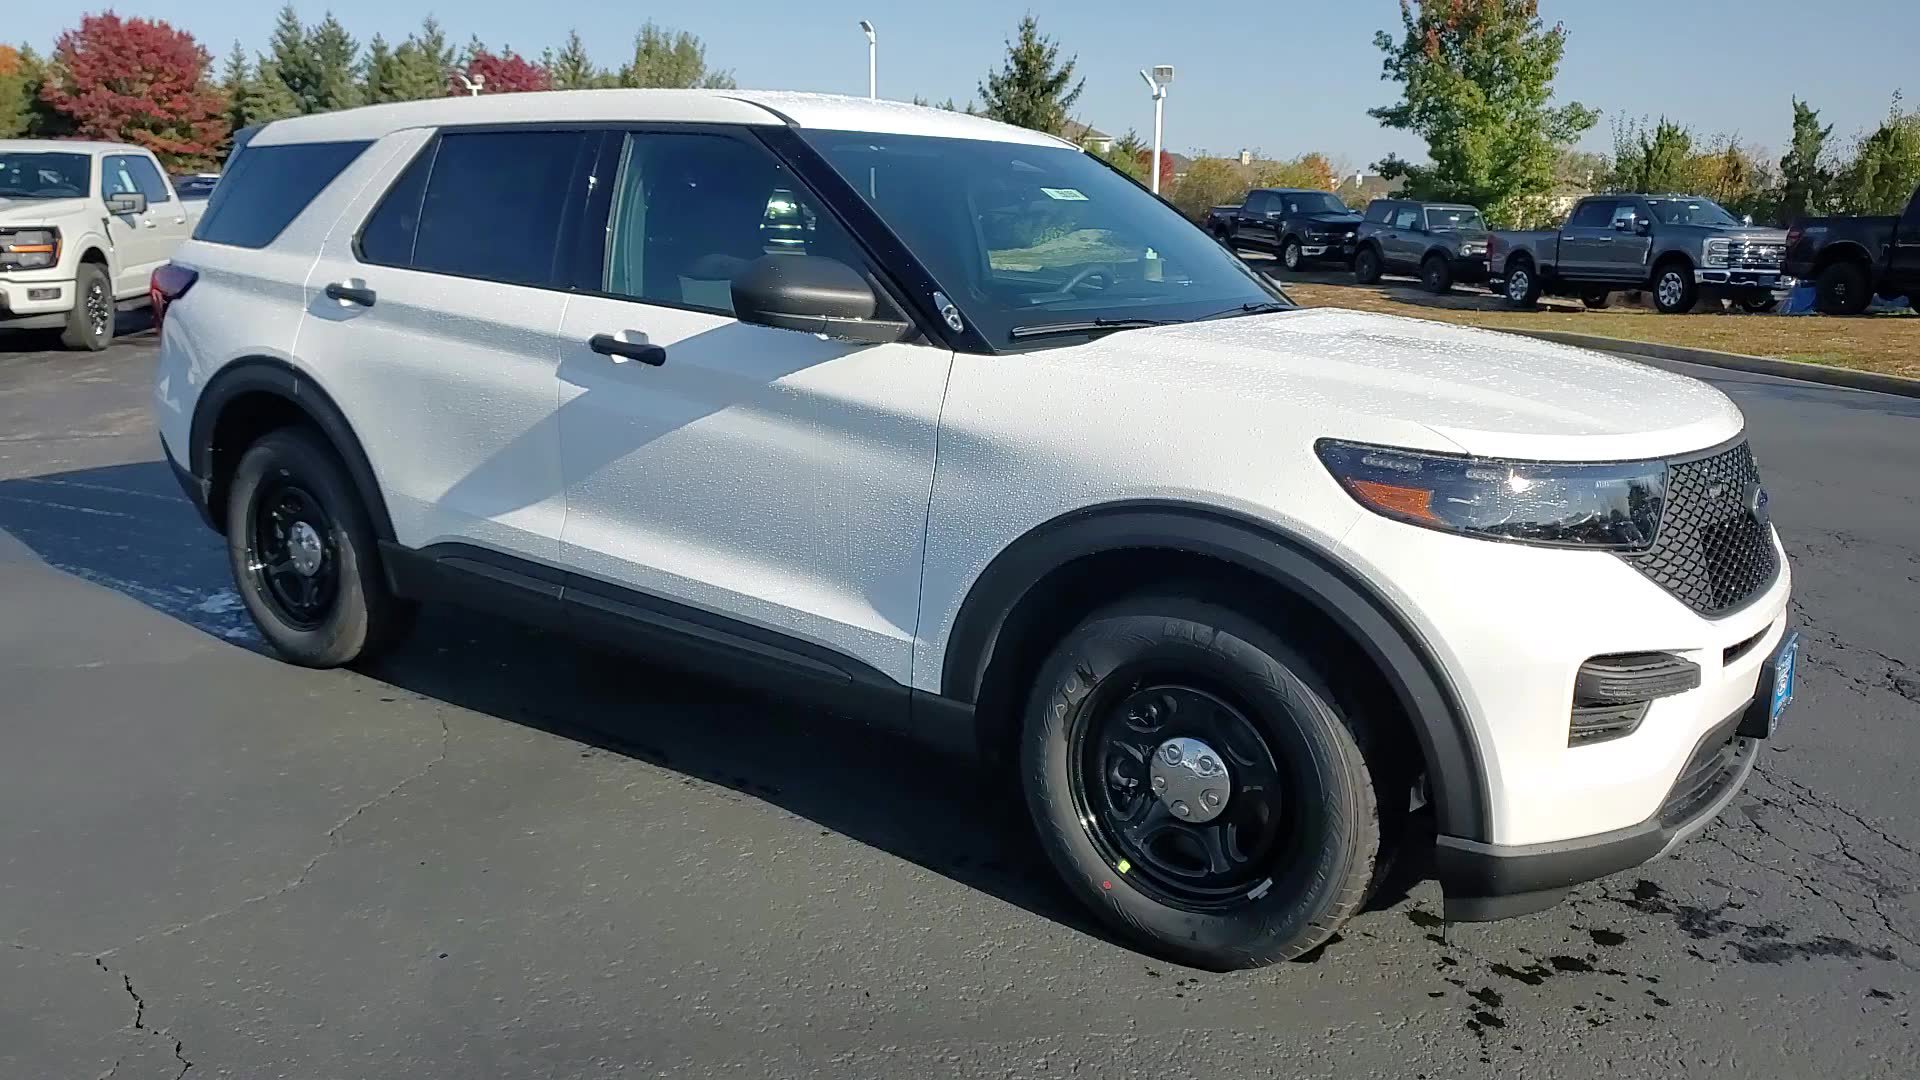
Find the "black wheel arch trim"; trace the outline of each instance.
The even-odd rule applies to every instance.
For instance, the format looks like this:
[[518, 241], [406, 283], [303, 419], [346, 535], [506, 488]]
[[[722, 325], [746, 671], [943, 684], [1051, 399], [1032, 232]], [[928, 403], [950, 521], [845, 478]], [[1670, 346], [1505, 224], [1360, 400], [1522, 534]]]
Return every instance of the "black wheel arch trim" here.
[[942, 662], [941, 697], [971, 705], [979, 701], [1004, 622], [1030, 590], [1056, 570], [1081, 557], [1117, 550], [1157, 548], [1207, 556], [1259, 575], [1305, 599], [1354, 638], [1387, 677], [1392, 691], [1411, 719], [1427, 765], [1439, 832], [1477, 841], [1491, 835], [1484, 762], [1459, 695], [1427, 641], [1398, 608], [1332, 552], [1265, 522], [1198, 504], [1154, 500], [1119, 502], [1073, 511], [1031, 529], [996, 556], [971, 586], [954, 621]]
[[[260, 355], [234, 361], [218, 371], [198, 397], [191, 423], [187, 468], [209, 502], [217, 498], [218, 487], [214, 473], [214, 435], [226, 406], [249, 393], [265, 393], [282, 398], [306, 416], [336, 450], [365, 508], [378, 540], [393, 541], [395, 534], [378, 481], [366, 453], [340, 407], [309, 376], [286, 361]], [[203, 506], [203, 515], [217, 530], [222, 525], [218, 506]]]

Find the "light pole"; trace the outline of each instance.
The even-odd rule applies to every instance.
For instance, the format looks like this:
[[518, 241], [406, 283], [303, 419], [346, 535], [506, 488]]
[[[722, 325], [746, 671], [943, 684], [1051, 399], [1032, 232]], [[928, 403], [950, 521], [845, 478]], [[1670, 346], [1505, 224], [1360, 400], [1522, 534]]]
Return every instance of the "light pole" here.
[[1152, 158], [1150, 163], [1151, 191], [1158, 196], [1160, 192], [1160, 183], [1164, 103], [1168, 87], [1174, 79], [1174, 68], [1169, 65], [1158, 65], [1153, 68], [1151, 74], [1144, 69], [1139, 73], [1150, 88], [1154, 103], [1154, 132]]
[[451, 73], [457, 78], [473, 98], [480, 95], [484, 87], [485, 79], [484, 74], [476, 74], [470, 77], [464, 72], [456, 70]]
[[877, 41], [874, 26], [869, 20], [861, 19], [858, 24], [867, 39], [869, 47], [869, 99], [877, 98]]

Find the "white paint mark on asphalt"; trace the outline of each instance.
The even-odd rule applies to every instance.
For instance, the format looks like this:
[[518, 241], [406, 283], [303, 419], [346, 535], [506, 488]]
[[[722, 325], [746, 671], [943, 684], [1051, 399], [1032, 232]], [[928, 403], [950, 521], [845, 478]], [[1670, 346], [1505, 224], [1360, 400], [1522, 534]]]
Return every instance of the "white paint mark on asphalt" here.
[[169, 502], [182, 502], [180, 496], [85, 482], [41, 477], [29, 477], [22, 480], [26, 483], [47, 485], [139, 497]]
[[237, 593], [230, 589], [223, 589], [210, 596], [194, 607], [195, 611], [211, 615], [228, 614], [242, 609], [244, 605]]
[[76, 512], [91, 515], [137, 520], [136, 515], [39, 499], [0, 495], [0, 501], [19, 503], [28, 505]]

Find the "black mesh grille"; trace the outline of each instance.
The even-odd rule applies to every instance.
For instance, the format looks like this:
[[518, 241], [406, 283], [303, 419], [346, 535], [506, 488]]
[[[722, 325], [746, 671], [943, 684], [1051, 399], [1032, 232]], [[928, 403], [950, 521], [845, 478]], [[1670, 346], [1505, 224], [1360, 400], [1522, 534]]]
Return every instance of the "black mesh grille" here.
[[1773, 580], [1779, 567], [1768, 527], [1749, 509], [1749, 487], [1759, 483], [1759, 475], [1749, 447], [1745, 443], [1710, 457], [1677, 463], [1670, 467], [1663, 514], [1653, 546], [1647, 552], [1621, 556], [1631, 565], [1696, 612], [1711, 618], [1740, 606]]

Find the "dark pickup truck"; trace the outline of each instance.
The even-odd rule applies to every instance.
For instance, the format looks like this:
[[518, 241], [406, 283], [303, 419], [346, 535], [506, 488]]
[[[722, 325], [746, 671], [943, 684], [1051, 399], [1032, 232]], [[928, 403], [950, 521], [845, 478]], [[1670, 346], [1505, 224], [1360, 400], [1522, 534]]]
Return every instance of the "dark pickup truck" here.
[[1208, 211], [1204, 227], [1222, 244], [1232, 250], [1253, 249], [1277, 253], [1287, 270], [1298, 270], [1310, 260], [1322, 260], [1347, 265], [1352, 261], [1360, 215], [1347, 208], [1336, 195], [1324, 191], [1267, 188], [1250, 191], [1240, 206], [1217, 206]]
[[1750, 312], [1770, 311], [1777, 304], [1776, 290], [1783, 289], [1784, 230], [1755, 227], [1733, 216], [1708, 198], [1684, 195], [1619, 194], [1586, 197], [1577, 204], [1565, 225], [1557, 231], [1493, 232], [1488, 247], [1490, 278], [1514, 306], [1531, 307], [1542, 293], [1580, 298], [1590, 307], [1605, 307], [1613, 290], [1650, 290], [1661, 313], [1674, 314], [1690, 311], [1702, 295], [1732, 298]]
[[1914, 309], [1920, 312], [1920, 189], [1916, 192], [1901, 216], [1833, 217], [1808, 218], [1795, 221], [1787, 234], [1786, 272], [1815, 283], [1815, 304], [1821, 312], [1833, 315], [1856, 315], [1865, 310], [1875, 294], [1890, 301], [1904, 296]]
[[1486, 280], [1488, 231], [1478, 209], [1464, 204], [1425, 203], [1394, 199], [1373, 200], [1364, 213], [1353, 266], [1357, 282], [1371, 285], [1385, 273], [1418, 273], [1426, 290], [1436, 293], [1448, 293], [1455, 281], [1480, 282]]

